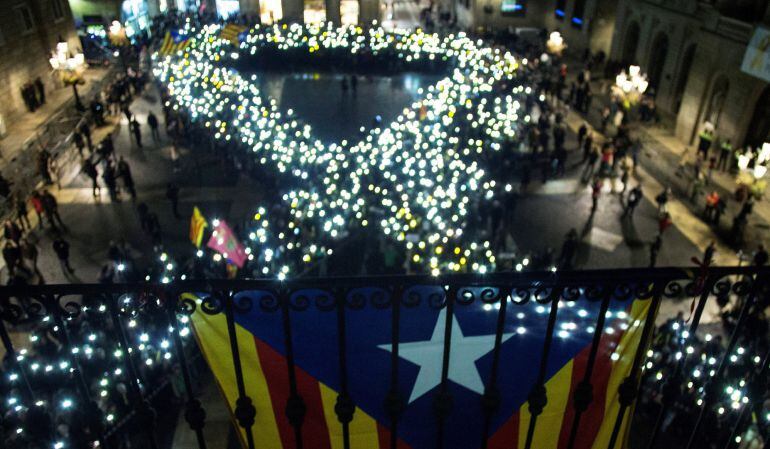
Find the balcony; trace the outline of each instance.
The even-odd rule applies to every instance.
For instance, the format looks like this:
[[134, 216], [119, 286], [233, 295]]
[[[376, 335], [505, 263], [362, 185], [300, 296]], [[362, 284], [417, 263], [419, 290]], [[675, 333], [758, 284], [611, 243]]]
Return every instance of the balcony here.
[[[2, 377], [3, 440], [7, 448], [28, 447], [170, 447], [174, 426], [168, 417], [181, 408], [199, 447], [227, 447], [226, 436], [211, 433], [197, 383], [208, 365], [232, 413], [238, 441], [246, 448], [299, 447], [455, 447], [583, 448], [705, 447], [705, 439], [727, 448], [746, 436], [749, 425], [765, 433], [768, 422], [752, 423], [752, 416], [761, 416], [768, 369], [767, 336], [756, 325], [767, 305], [768, 268], [665, 269], [568, 272], [525, 272], [482, 275], [414, 276], [278, 280], [186, 281], [160, 285], [73, 285], [0, 288], [1, 335], [5, 353]], [[705, 309], [725, 309], [723, 330], [701, 329]], [[689, 311], [681, 320], [657, 315], [661, 305], [671, 302], [683, 303]]]

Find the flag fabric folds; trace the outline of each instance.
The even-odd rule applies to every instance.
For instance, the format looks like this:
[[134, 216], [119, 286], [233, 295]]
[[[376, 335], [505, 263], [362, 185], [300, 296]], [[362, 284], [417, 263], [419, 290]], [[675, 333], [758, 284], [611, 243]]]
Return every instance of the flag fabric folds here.
[[185, 35], [181, 35], [177, 30], [169, 30], [166, 34], [159, 50], [159, 53], [164, 56], [170, 55], [185, 49], [189, 45], [190, 41], [189, 37]]
[[215, 225], [210, 238], [207, 244], [208, 247], [218, 252], [225, 258], [229, 260], [240, 268], [242, 268], [248, 256], [243, 246], [237, 239], [235, 235], [224, 220], [214, 221]]
[[229, 40], [233, 45], [239, 45], [240, 41], [240, 35], [249, 28], [245, 27], [247, 26], [236, 24], [227, 24], [222, 30], [220, 36], [223, 39]]
[[[297, 389], [307, 408], [301, 430], [306, 447], [342, 448], [342, 427], [334, 410], [341, 385], [338, 346], [338, 314], [317, 306], [329, 293], [313, 289], [294, 292], [291, 301], [307, 309], [290, 312]], [[439, 390], [447, 309], [433, 307], [426, 298], [442, 290], [438, 286], [416, 286], [404, 295], [417, 292], [423, 299], [419, 305], [400, 310], [399, 389], [406, 406], [398, 424], [398, 449], [426, 449], [435, 447], [436, 435], [434, 400]], [[296, 448], [294, 432], [285, 413], [290, 391], [282, 313], [261, 309], [254, 300], [254, 308], [234, 316], [246, 391], [257, 410], [253, 433], [257, 448]], [[390, 448], [390, 419], [384, 406], [391, 384], [391, 309], [367, 305], [359, 309], [345, 309], [348, 391], [356, 407], [350, 427], [351, 448]], [[479, 448], [483, 439], [484, 417], [481, 398], [491, 378], [498, 308], [477, 301], [469, 305], [456, 304], [453, 310], [448, 387], [453, 402], [444, 427], [444, 447], [460, 449]], [[526, 400], [537, 379], [550, 306], [534, 302], [508, 305], [500, 348], [497, 387], [500, 393], [500, 407], [492, 416], [487, 448], [523, 449], [531, 416]], [[532, 449], [566, 449], [574, 415], [572, 397], [586, 370], [600, 302], [581, 299], [573, 303], [560, 302], [546, 377], [548, 403], [536, 423]], [[650, 301], [611, 301], [592, 376], [593, 402], [582, 415], [575, 449], [606, 449], [619, 410], [618, 387], [629, 374]], [[225, 316], [194, 312], [191, 322], [200, 345], [232, 412], [238, 395]], [[387, 294], [380, 288], [362, 288], [349, 294], [368, 298], [372, 293]], [[239, 292], [235, 297], [264, 298], [268, 291]], [[617, 441], [624, 442], [629, 412]]]

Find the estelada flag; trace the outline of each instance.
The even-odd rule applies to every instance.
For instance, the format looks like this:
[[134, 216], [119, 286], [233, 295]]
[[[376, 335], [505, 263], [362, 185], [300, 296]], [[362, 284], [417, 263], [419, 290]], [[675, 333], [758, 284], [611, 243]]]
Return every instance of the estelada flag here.
[[189, 236], [192, 243], [198, 248], [200, 247], [203, 238], [204, 230], [208, 225], [208, 224], [204, 217], [201, 213], [197, 206], [195, 206], [192, 215], [190, 223]]
[[222, 30], [220, 36], [223, 39], [229, 40], [233, 45], [239, 45], [240, 38], [240, 34], [249, 29], [245, 26], [237, 24], [227, 24]]
[[239, 242], [234, 234], [224, 220], [220, 220], [214, 228], [211, 236], [207, 244], [208, 247], [220, 253], [225, 258], [229, 260], [241, 269], [248, 257], [243, 246]]
[[164, 56], [170, 55], [186, 48], [190, 43], [189, 36], [181, 34], [178, 30], [169, 30], [166, 34], [159, 50], [159, 53]]
[[[341, 384], [338, 338], [338, 314], [318, 306], [326, 302], [334, 304], [328, 292], [310, 289], [292, 292], [291, 304], [306, 304], [290, 312], [297, 392], [307, 406], [300, 432], [306, 448], [342, 448], [343, 430], [334, 410]], [[398, 388], [405, 406], [396, 429], [399, 449], [434, 449], [437, 435], [434, 402], [440, 386], [447, 307], [437, 307], [426, 298], [444, 292], [439, 286], [415, 286], [403, 294], [423, 298], [415, 307], [401, 308], [399, 328]], [[257, 448], [297, 448], [294, 431], [285, 413], [291, 393], [282, 308], [262, 308], [252, 300], [253, 309], [233, 315], [246, 393], [252, 400], [257, 411], [252, 433]], [[391, 389], [391, 309], [366, 304], [361, 309], [345, 309], [347, 388], [356, 407], [349, 428], [351, 447], [389, 449], [391, 420], [384, 405]], [[453, 312], [447, 391], [451, 396], [451, 408], [444, 426], [444, 447], [452, 449], [478, 448], [483, 438], [485, 414], [482, 407], [482, 395], [490, 383], [499, 309], [477, 302], [456, 306]], [[492, 415], [486, 447], [493, 449], [524, 449], [531, 418], [527, 398], [537, 380], [550, 307], [531, 300], [522, 304], [511, 303], [506, 307], [497, 375], [500, 405]], [[601, 304], [582, 297], [573, 304], [560, 300], [551, 350], [546, 365], [547, 405], [537, 420], [531, 448], [542, 449], [566, 449], [574, 415], [573, 396], [586, 371], [594, 331]], [[618, 388], [629, 374], [651, 300], [623, 301], [612, 299], [610, 303], [591, 378], [594, 400], [581, 417], [575, 449], [606, 449], [619, 409]], [[191, 318], [201, 348], [232, 411], [239, 397], [225, 315], [201, 313], [200, 306]], [[236, 294], [234, 299], [270, 297], [272, 292], [249, 291]], [[361, 288], [354, 291], [366, 299], [373, 293], [388, 295], [382, 288]], [[617, 442], [619, 448], [625, 439], [630, 418], [627, 410]], [[238, 427], [242, 444], [246, 441], [245, 429]], [[479, 288], [474, 297], [481, 297]]]

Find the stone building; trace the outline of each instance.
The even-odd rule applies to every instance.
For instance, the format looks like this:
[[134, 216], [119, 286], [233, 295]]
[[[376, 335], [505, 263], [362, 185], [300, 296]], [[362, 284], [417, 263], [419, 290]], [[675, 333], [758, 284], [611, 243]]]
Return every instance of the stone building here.
[[518, 28], [535, 28], [560, 31], [568, 44], [570, 51], [575, 52], [588, 48], [595, 53], [601, 51], [609, 54], [614, 28], [618, 0], [456, 0], [456, 10], [459, 26], [472, 30], [512, 30]]
[[7, 128], [26, 114], [31, 114], [27, 109], [21, 93], [23, 86], [39, 77], [45, 87], [46, 92], [63, 88], [57, 74], [53, 73], [49, 60], [59, 41], [66, 41], [71, 49], [80, 49], [80, 44], [75, 29], [70, 8], [66, 0], [0, 0], [0, 48], [0, 99], [0, 135], [5, 134]]
[[658, 110], [682, 141], [689, 144], [693, 143], [707, 121], [714, 125], [719, 136], [730, 139], [737, 145], [749, 144], [755, 146], [770, 140], [770, 87], [767, 81], [743, 72], [741, 68], [748, 44], [757, 29], [770, 28], [770, 10], [768, 0], [720, 0], [708, 2], [693, 0], [621, 0], [618, 7], [617, 20], [610, 58], [627, 64], [638, 63], [646, 74], [655, 93]]

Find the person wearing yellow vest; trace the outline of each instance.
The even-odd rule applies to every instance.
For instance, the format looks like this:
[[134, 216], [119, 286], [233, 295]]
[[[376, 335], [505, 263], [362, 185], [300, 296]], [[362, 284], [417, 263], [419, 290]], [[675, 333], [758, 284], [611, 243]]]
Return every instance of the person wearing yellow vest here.
[[721, 142], [719, 159], [716, 167], [718, 170], [729, 171], [731, 163], [731, 157], [733, 150], [730, 139], [726, 139]]
[[708, 160], [708, 153], [713, 141], [714, 135], [712, 131], [706, 129], [699, 134], [700, 139], [698, 145], [698, 154], [703, 154], [704, 160]]

